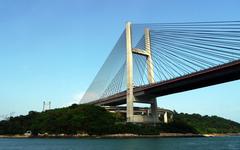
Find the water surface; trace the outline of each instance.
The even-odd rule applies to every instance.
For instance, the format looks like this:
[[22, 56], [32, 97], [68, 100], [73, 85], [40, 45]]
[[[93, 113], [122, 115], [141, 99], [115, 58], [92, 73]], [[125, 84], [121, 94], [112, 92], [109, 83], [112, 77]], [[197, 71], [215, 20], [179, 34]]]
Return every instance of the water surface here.
[[140, 138], [118, 139], [0, 139], [0, 150], [141, 150], [152, 149], [157, 150], [155, 149], [166, 150], [240, 150], [240, 137], [214, 137], [204, 138], [197, 137], [193, 138]]

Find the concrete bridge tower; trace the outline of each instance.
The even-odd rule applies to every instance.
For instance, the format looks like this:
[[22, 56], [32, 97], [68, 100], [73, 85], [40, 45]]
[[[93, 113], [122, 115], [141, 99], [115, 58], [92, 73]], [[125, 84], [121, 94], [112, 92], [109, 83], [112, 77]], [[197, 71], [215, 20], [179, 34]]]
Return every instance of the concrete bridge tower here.
[[[148, 82], [150, 83], [154, 83], [154, 76], [152, 56], [151, 50], [150, 31], [147, 27], [144, 32], [145, 34], [145, 50], [138, 49], [134, 48], [132, 48], [132, 42], [131, 23], [129, 22], [127, 22], [126, 27], [126, 40], [127, 60], [126, 58], [127, 64], [126, 62], [127, 66], [127, 122], [135, 122], [134, 119], [134, 109], [133, 111], [134, 106], [133, 104], [136, 99], [134, 96], [133, 91], [133, 53], [136, 54], [138, 54], [146, 57], [147, 63]], [[157, 103], [156, 98], [149, 100], [151, 104], [151, 112], [154, 124], [155, 123], [156, 123], [158, 119], [157, 112]]]

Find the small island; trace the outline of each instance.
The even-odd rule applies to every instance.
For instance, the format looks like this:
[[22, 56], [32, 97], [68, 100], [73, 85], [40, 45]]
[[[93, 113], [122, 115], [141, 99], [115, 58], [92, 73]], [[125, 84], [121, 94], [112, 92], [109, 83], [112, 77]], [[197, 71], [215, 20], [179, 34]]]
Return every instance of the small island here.
[[202, 116], [198, 114], [194, 114], [178, 113], [174, 111], [172, 121], [166, 124], [162, 123], [154, 124], [140, 124], [126, 123], [124, 116], [118, 113], [112, 113], [106, 110], [105, 108], [98, 106], [83, 104], [80, 105], [74, 104], [68, 107], [49, 110], [42, 112], [29, 111], [28, 115], [14, 117], [10, 117], [9, 119], [0, 121], [0, 137], [100, 137], [147, 137], [192, 136], [208, 136], [231, 135], [239, 135], [240, 131], [240, 124], [236, 122], [216, 116]]

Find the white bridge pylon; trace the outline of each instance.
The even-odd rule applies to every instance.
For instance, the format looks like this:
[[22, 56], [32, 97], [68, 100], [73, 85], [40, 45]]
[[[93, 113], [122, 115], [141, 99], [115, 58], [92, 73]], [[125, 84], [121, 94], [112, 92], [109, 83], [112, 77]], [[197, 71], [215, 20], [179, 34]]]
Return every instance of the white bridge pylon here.
[[[148, 81], [150, 84], [155, 82], [154, 79], [154, 71], [152, 58], [151, 47], [150, 30], [147, 28], [146, 27], [144, 32], [145, 34], [145, 50], [134, 48], [132, 46], [132, 40], [131, 23], [129, 22], [127, 22], [126, 27], [126, 51], [127, 51], [126, 55], [127, 59], [126, 58], [127, 72], [127, 99], [126, 97], [127, 103], [127, 111], [126, 115], [127, 119], [127, 122], [137, 122], [134, 115], [134, 102], [138, 100], [134, 97], [133, 90], [133, 53], [141, 56], [146, 57]], [[156, 123], [158, 119], [157, 112], [157, 103], [156, 98], [148, 100], [150, 101], [148, 102], [151, 103], [151, 111], [153, 122]]]

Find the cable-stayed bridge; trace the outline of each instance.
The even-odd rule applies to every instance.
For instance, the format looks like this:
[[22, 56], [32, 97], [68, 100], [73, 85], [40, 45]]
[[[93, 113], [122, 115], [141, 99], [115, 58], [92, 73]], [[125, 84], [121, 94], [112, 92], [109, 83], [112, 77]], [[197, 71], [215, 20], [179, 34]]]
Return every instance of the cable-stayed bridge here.
[[222, 21], [220, 22], [209, 22], [165, 23], [139, 24], [132, 24], [128, 22], [125, 29], [105, 62], [81, 100], [81, 103], [86, 103], [100, 105], [105, 105], [114, 106], [123, 104], [127, 104], [127, 122], [136, 122], [139, 117], [134, 114], [133, 103], [147, 103], [151, 104], [151, 117], [153, 122], [157, 122], [157, 103], [156, 98], [162, 96], [218, 84], [240, 79], [240, 21]]

